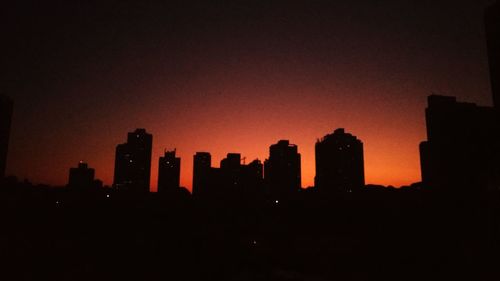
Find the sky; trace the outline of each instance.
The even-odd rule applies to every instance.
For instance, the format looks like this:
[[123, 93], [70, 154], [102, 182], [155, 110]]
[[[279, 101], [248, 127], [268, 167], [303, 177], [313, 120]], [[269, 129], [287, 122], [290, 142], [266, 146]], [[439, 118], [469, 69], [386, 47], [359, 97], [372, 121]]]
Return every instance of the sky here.
[[228, 152], [238, 152], [249, 161], [268, 157], [270, 145], [281, 139], [297, 144], [302, 157], [302, 183], [304, 187], [313, 185], [315, 172], [314, 147], [315, 141], [341, 127], [364, 142], [365, 176], [367, 183], [400, 186], [420, 181], [419, 143], [426, 138], [424, 110], [427, 96], [433, 93], [457, 96], [459, 100], [485, 105], [492, 105], [483, 22], [483, 11], [492, 1], [487, 0], [455, 1], [391, 1], [164, 1], [160, 3], [144, 3], [137, 1], [16, 1], [2, 8], [0, 21], [2, 34], [0, 91], [13, 99], [15, 103], [6, 173], [37, 183], [63, 185], [67, 183], [69, 169], [83, 160], [96, 170], [96, 176], [109, 186], [113, 179], [115, 146], [126, 141], [127, 133], [141, 127], [153, 134], [152, 191], [156, 191], [158, 160], [164, 150], [176, 149], [181, 159], [181, 184], [191, 190], [193, 154], [198, 151], [210, 151], [215, 168]]

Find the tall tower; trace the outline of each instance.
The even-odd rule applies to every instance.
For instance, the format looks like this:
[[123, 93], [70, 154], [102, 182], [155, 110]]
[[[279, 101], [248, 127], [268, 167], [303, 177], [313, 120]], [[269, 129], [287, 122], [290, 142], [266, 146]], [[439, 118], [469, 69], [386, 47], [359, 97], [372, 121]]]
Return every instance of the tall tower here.
[[193, 164], [193, 180], [192, 193], [195, 197], [206, 193], [208, 186], [206, 186], [210, 183], [211, 167], [211, 157], [210, 153], [206, 152], [198, 152], [194, 155]]
[[316, 168], [315, 187], [321, 192], [330, 192], [335, 191], [346, 192], [350, 192], [361, 189], [365, 185], [364, 174], [364, 167], [363, 144], [359, 139], [349, 133], [345, 133], [344, 129], [339, 128], [332, 134], [327, 135], [317, 142], [315, 146]]
[[178, 157], [176, 157], [176, 150], [172, 151], [166, 151], [163, 157], [160, 157], [159, 161], [158, 176], [158, 193], [170, 192], [174, 192], [178, 190], [180, 186], [180, 169], [181, 159]]
[[12, 100], [5, 96], [0, 95], [0, 179], [2, 179], [5, 175], [8, 148], [10, 133], [11, 123], [13, 108], [13, 104]]
[[152, 135], [147, 133], [145, 129], [137, 129], [133, 132], [128, 133], [127, 143], [117, 145], [116, 149], [115, 164], [114, 181], [113, 186], [118, 189], [148, 193], [150, 186], [151, 154], [152, 150]]
[[269, 150], [270, 152], [269, 158], [265, 161], [264, 168], [264, 179], [266, 183], [270, 188], [271, 192], [276, 199], [287, 197], [300, 190], [301, 188], [301, 157], [298, 151], [297, 145], [290, 144], [288, 140], [280, 140], [278, 143], [271, 145]]

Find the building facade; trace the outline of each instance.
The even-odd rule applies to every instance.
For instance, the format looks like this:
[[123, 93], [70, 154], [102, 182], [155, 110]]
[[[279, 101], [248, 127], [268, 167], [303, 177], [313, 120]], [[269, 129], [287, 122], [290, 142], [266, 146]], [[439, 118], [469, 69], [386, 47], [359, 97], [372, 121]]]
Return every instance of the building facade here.
[[69, 173], [68, 187], [75, 189], [83, 189], [83, 190], [96, 187], [95, 175], [95, 171], [93, 168], [89, 168], [87, 163], [80, 161], [76, 168], [70, 168]]
[[478, 106], [472, 103], [457, 102], [455, 97], [432, 95], [428, 97], [428, 106], [425, 110], [427, 134], [427, 141], [420, 143], [420, 151], [422, 182], [431, 188], [437, 190], [481, 190], [494, 188], [499, 169], [499, 162], [495, 155], [499, 148], [495, 138], [495, 130], [496, 126], [494, 109], [490, 107]]
[[280, 140], [278, 143], [271, 145], [269, 151], [269, 158], [265, 160], [264, 167], [264, 180], [269, 189], [272, 196], [277, 199], [288, 197], [301, 190], [301, 155], [299, 154], [297, 145], [290, 144], [288, 140]]
[[152, 147], [152, 134], [147, 133], [145, 129], [137, 129], [133, 132], [128, 133], [127, 142], [116, 146], [115, 166], [113, 186], [119, 190], [123, 190], [148, 193], [149, 192], [150, 186], [151, 159]]
[[158, 173], [158, 193], [173, 192], [177, 191], [180, 187], [180, 172], [181, 160], [178, 156], [177, 158], [175, 149], [174, 151], [165, 151], [164, 156], [159, 158]]
[[350, 192], [359, 190], [364, 187], [365, 183], [364, 170], [364, 164], [363, 143], [353, 135], [346, 132], [341, 128], [334, 131], [334, 133], [327, 135], [316, 142], [315, 149], [316, 171], [315, 186], [319, 192]]
[[210, 185], [211, 163], [211, 154], [207, 152], [197, 152], [193, 157], [193, 175], [192, 194], [195, 196], [203, 196], [207, 191], [209, 183]]

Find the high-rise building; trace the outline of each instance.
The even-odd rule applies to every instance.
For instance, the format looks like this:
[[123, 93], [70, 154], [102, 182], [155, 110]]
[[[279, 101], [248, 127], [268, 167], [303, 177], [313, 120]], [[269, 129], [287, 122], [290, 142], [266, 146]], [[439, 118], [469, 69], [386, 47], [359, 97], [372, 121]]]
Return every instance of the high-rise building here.
[[207, 191], [208, 185], [210, 181], [211, 167], [211, 157], [210, 153], [206, 152], [197, 152], [193, 158], [193, 177], [192, 194], [195, 196], [203, 196]]
[[497, 110], [497, 114], [499, 114], [500, 109], [500, 2], [496, 1], [493, 5], [486, 9], [485, 18], [486, 39], [487, 41], [488, 57], [490, 73], [491, 86], [493, 97], [494, 106], [495, 106]]
[[241, 171], [242, 167], [241, 162], [241, 155], [238, 153], [228, 153], [226, 158], [222, 159], [220, 163], [221, 177], [221, 181], [223, 188], [226, 192], [233, 192], [237, 191], [240, 187], [241, 183]]
[[169, 192], [173, 192], [177, 191], [180, 187], [180, 169], [181, 159], [176, 156], [176, 150], [172, 151], [165, 151], [164, 156], [159, 158], [158, 179], [158, 193]]
[[242, 165], [241, 170], [241, 193], [243, 198], [251, 199], [254, 198], [259, 198], [264, 195], [263, 182], [263, 163], [257, 159], [245, 165]]
[[5, 175], [6, 166], [8, 149], [10, 133], [11, 123], [13, 108], [13, 104], [12, 100], [5, 96], [0, 95], [0, 179], [4, 177]]
[[89, 168], [87, 163], [80, 161], [77, 168], [70, 168], [69, 174], [68, 187], [76, 189], [87, 189], [95, 187], [96, 183], [94, 178], [95, 174], [95, 169]]
[[220, 169], [212, 168], [213, 185], [216, 185], [215, 189], [212, 193], [219, 198], [236, 199], [248, 201], [256, 197], [262, 193], [263, 173], [263, 166], [260, 160], [255, 160], [248, 164], [241, 163], [241, 155], [238, 153], [228, 153], [226, 158], [220, 161]]
[[113, 186], [118, 189], [139, 192], [149, 192], [150, 184], [151, 159], [152, 145], [152, 135], [147, 133], [145, 129], [137, 129], [133, 132], [128, 133], [127, 143], [117, 145], [116, 150], [115, 164], [114, 181]]
[[455, 97], [432, 95], [428, 98], [428, 105], [426, 113], [427, 141], [420, 143], [420, 151], [422, 180], [425, 185], [435, 189], [446, 190], [450, 189], [459, 190], [476, 190], [496, 188], [500, 164], [494, 153], [499, 150], [495, 137], [495, 113], [492, 107], [478, 106], [472, 103], [457, 102]]
[[364, 167], [363, 144], [359, 139], [349, 133], [345, 133], [344, 129], [340, 128], [329, 134], [317, 141], [315, 147], [316, 167], [315, 186], [319, 192], [325, 193], [338, 191], [343, 192], [349, 192], [356, 191], [362, 188], [365, 184], [364, 175]]
[[290, 144], [288, 140], [280, 140], [278, 143], [271, 145], [269, 150], [270, 152], [269, 158], [264, 162], [264, 179], [269, 188], [271, 193], [274, 198], [287, 197], [297, 192], [301, 189], [301, 157], [298, 151], [297, 145]]
[[248, 164], [242, 166], [242, 181], [244, 185], [249, 187], [250, 188], [258, 188], [262, 185], [263, 177], [263, 165], [261, 161], [257, 159], [254, 160]]

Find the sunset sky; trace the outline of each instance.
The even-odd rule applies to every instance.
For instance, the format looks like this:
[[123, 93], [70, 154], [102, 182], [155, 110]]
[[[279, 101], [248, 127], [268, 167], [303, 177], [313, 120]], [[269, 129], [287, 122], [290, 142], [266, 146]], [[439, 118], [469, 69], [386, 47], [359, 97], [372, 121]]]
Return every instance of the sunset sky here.
[[38, 183], [62, 185], [67, 183], [68, 169], [83, 160], [96, 170], [96, 176], [108, 185], [112, 183], [115, 147], [126, 140], [127, 133], [141, 127], [153, 134], [152, 190], [156, 190], [158, 159], [165, 149], [176, 149], [181, 159], [181, 184], [191, 190], [193, 154], [198, 151], [211, 152], [214, 166], [229, 152], [239, 152], [249, 162], [255, 158], [266, 159], [270, 145], [281, 139], [297, 144], [302, 157], [302, 186], [311, 186], [314, 181], [314, 145], [317, 139], [340, 127], [364, 141], [366, 183], [400, 186], [420, 181], [418, 144], [426, 138], [424, 112], [427, 96], [433, 92], [457, 96], [459, 100], [492, 105], [482, 17], [484, 8], [493, 1], [482, 0], [460, 1], [394, 1], [165, 1], [161, 4], [145, 4], [140, 1], [70, 1], [38, 1], [7, 4], [1, 11], [2, 51], [2, 70], [0, 91], [14, 99], [15, 105], [6, 173]]

